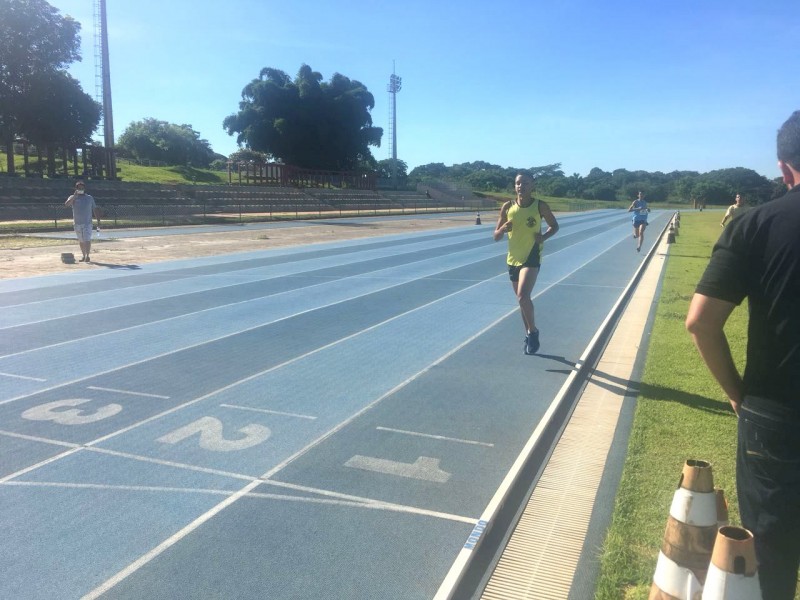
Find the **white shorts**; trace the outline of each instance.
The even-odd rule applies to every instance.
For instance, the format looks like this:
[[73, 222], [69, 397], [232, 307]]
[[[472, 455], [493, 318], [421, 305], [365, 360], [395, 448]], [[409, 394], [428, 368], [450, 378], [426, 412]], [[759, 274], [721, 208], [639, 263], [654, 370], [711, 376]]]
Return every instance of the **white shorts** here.
[[90, 242], [92, 238], [92, 224], [74, 224], [74, 228], [79, 242]]

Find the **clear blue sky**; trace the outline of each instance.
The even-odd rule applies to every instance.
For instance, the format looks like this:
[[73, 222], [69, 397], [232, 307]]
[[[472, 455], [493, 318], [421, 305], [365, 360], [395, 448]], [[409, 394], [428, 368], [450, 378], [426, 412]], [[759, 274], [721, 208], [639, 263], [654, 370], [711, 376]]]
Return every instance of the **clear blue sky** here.
[[[482, 160], [505, 167], [530, 167], [560, 162], [565, 173], [586, 175], [591, 168], [663, 171], [746, 167], [776, 178], [775, 133], [782, 122], [800, 106], [800, 90], [795, 39], [800, 28], [800, 7], [795, 0], [507, 0], [447, 2], [412, 0], [397, 3], [356, 0], [227, 0], [219, 3], [202, 0], [107, 0], [113, 111], [116, 139], [131, 122], [150, 117], [193, 127], [221, 155], [236, 151], [236, 141], [222, 130], [222, 119], [237, 111], [242, 89], [264, 66], [281, 69], [293, 77], [304, 62], [328, 79], [336, 72], [364, 83], [374, 96], [373, 124], [384, 128], [383, 144], [372, 152], [377, 159], [389, 158], [389, 95], [386, 88], [394, 65], [403, 83], [397, 99], [398, 157], [412, 167], [434, 162], [452, 164]], [[90, 95], [95, 91], [92, 0], [50, 0], [51, 4], [82, 22], [83, 60], [70, 69]]]

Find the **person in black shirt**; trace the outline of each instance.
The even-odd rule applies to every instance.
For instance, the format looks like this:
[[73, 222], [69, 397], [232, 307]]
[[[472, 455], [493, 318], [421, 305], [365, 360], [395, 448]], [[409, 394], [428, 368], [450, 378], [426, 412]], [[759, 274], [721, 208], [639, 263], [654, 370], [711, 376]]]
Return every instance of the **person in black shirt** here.
[[[724, 391], [738, 417], [737, 490], [742, 525], [753, 533], [763, 600], [793, 600], [800, 566], [800, 111], [796, 111], [782, 126], [777, 135], [778, 166], [789, 191], [785, 196], [754, 208], [730, 222], [714, 247], [710, 262], [697, 287], [688, 311], [686, 326], [707, 366]], [[723, 328], [730, 314], [746, 298], [750, 301], [746, 364], [743, 376], [737, 371]]]

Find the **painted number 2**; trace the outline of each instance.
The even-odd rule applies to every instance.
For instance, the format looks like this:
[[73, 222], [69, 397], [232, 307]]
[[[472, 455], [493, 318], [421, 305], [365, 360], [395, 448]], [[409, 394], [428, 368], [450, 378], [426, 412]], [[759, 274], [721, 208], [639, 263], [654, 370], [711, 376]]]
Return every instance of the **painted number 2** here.
[[222, 422], [215, 418], [206, 416], [199, 419], [189, 424], [159, 438], [157, 441], [170, 444], [176, 444], [199, 433], [199, 444], [201, 448], [213, 451], [231, 451], [242, 450], [259, 444], [270, 438], [271, 430], [265, 426], [254, 424], [247, 425], [238, 430], [244, 436], [234, 440], [224, 439]]

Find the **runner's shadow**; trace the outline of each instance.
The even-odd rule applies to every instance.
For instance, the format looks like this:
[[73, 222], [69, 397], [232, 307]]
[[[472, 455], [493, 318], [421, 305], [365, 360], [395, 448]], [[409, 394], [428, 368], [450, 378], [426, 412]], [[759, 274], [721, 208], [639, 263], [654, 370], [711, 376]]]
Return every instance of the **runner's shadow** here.
[[674, 402], [711, 413], [727, 415], [734, 417], [736, 416], [728, 402], [717, 400], [696, 394], [645, 383], [640, 383], [639, 393], [643, 396], [660, 401]]
[[[633, 398], [640, 396], [659, 401], [674, 402], [711, 413], [735, 416], [728, 403], [692, 393], [614, 376], [598, 370], [594, 370], [591, 375], [593, 384], [616, 394]], [[569, 374], [575, 369], [576, 363], [561, 356], [538, 354], [539, 357], [568, 365], [571, 369], [546, 369], [550, 372]]]
[[91, 264], [102, 267], [112, 269], [136, 270], [140, 270], [142, 268], [138, 265], [134, 264], [122, 264], [104, 263], [94, 261], [93, 260]]
[[562, 356], [551, 355], [541, 354], [537, 354], [538, 357], [562, 363], [570, 367], [567, 369], [546, 369], [547, 372], [559, 373], [568, 374], [572, 372], [576, 366], [575, 362], [569, 360]]

